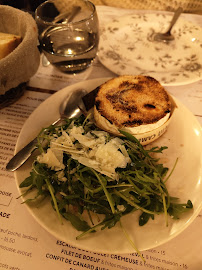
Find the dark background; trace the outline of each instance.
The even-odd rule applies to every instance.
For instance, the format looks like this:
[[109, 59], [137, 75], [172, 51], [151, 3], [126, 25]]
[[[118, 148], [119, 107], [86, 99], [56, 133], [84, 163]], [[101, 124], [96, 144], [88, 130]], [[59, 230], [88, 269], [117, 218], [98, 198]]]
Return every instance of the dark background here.
[[40, 4], [46, 0], [0, 0], [0, 4], [3, 5], [7, 5], [17, 8], [29, 11], [35, 11], [35, 10], [39, 4], [40, 6]]

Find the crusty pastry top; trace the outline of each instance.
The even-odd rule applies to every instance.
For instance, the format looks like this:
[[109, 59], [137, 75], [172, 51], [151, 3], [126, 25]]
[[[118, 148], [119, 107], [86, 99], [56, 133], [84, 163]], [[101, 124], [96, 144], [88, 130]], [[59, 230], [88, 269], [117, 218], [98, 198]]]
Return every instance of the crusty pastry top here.
[[125, 126], [130, 127], [134, 127], [145, 124], [150, 124], [155, 123], [169, 113], [171, 109], [171, 105], [168, 94], [158, 81], [151, 77], [147, 76], [136, 76], [124, 75], [112, 79], [108, 81], [100, 86], [95, 100], [95, 105], [98, 112], [110, 122], [115, 125], [119, 128]]

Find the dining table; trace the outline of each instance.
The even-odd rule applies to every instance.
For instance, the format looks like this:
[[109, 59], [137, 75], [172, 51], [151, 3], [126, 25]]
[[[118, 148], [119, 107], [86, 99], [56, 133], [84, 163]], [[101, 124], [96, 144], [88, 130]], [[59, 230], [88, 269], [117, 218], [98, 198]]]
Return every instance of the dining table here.
[[[35, 75], [27, 82], [24, 94], [16, 101], [0, 110], [0, 269], [27, 270], [46, 269], [50, 270], [59, 269], [79, 270], [83, 269], [104, 270], [118, 269], [129, 270], [151, 269], [162, 270], [202, 270], [202, 211], [199, 211], [192, 222], [187, 221], [187, 224], [181, 232], [171, 239], [151, 248], [141, 251], [144, 261], [140, 256], [136, 250], [129, 253], [97, 252], [97, 250], [86, 248], [71, 244], [56, 237], [46, 230], [21, 201], [19, 197], [19, 190], [16, 183], [15, 172], [6, 171], [6, 166], [9, 160], [13, 157], [19, 136], [26, 122], [37, 108], [49, 98], [66, 88], [79, 84], [85, 81], [96, 80], [102, 80], [102, 78], [111, 78], [117, 76], [116, 69], [112, 67], [108, 68], [102, 58], [99, 59], [99, 51], [98, 56], [92, 65], [86, 71], [76, 75], [69, 75], [61, 72], [51, 65], [44, 65], [42, 53], [39, 67]], [[198, 79], [185, 83], [168, 83], [164, 86], [168, 93], [178, 100], [189, 112], [196, 123], [201, 137], [202, 111], [202, 72], [200, 69]], [[137, 15], [152, 14], [168, 15], [172, 13], [167, 11], [139, 10], [124, 9], [106, 6], [97, 6], [97, 10], [99, 21], [101, 35], [106, 24], [112, 21], [116, 22], [122, 17]], [[180, 16], [185, 20], [202, 27], [202, 15], [184, 13]], [[186, 118], [181, 120], [185, 126], [190, 124]], [[21, 144], [29, 139], [21, 136]], [[191, 161], [193, 153], [189, 152]], [[43, 111], [40, 117], [43, 118]], [[200, 162], [201, 170], [202, 173], [202, 165]], [[199, 193], [202, 188], [198, 188]], [[38, 122], [42, 121], [39, 117]], [[186, 54], [182, 57], [186, 58]], [[202, 149], [198, 149], [201, 153]], [[202, 47], [200, 49], [202, 53]]]

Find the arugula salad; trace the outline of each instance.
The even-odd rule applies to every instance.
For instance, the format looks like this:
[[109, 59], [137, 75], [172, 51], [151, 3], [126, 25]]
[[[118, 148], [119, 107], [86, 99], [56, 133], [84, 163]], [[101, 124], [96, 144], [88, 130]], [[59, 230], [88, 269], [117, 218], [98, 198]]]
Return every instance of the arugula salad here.
[[154, 156], [161, 154], [168, 147], [153, 147], [149, 149], [142, 146], [136, 138], [130, 134], [120, 131], [123, 137], [115, 137], [104, 131], [98, 129], [89, 119], [82, 115], [78, 118], [74, 119], [66, 119], [62, 125], [56, 126], [50, 126], [42, 130], [38, 136], [38, 142], [37, 146], [40, 153], [33, 163], [30, 175], [20, 184], [20, 188], [26, 188], [23, 195], [34, 189], [37, 191], [35, 197], [27, 199], [26, 202], [42, 198], [50, 197], [50, 201], [62, 224], [62, 217], [70, 222], [76, 229], [82, 232], [76, 237], [79, 239], [85, 235], [91, 233], [108, 228], [109, 229], [121, 222], [121, 217], [127, 215], [136, 211], [140, 211], [139, 220], [139, 225], [143, 227], [150, 219], [154, 219], [155, 215], [164, 214], [166, 223], [168, 225], [168, 217], [175, 219], [179, 219], [181, 215], [194, 207], [189, 199], [186, 203], [179, 203], [178, 198], [171, 196], [166, 188], [166, 184], [175, 166], [175, 164], [171, 172]]

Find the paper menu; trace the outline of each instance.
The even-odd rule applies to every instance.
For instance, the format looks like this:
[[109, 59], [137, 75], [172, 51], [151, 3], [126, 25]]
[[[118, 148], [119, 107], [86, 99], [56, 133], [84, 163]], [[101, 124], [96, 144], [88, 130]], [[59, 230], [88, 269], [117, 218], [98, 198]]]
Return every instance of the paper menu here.
[[[69, 80], [68, 76], [56, 72], [51, 66], [47, 68], [40, 66], [38, 72], [30, 81], [24, 96], [14, 104], [4, 109], [0, 110], [0, 269], [27, 270], [46, 269], [50, 270], [71, 269], [69, 270], [88, 269], [106, 270], [121, 269], [128, 270], [135, 269], [139, 270], [144, 269], [155, 269], [160, 270], [181, 269], [198, 270], [202, 269], [202, 258], [201, 254], [202, 246], [202, 211], [195, 220], [185, 231], [175, 238], [167, 243], [157, 248], [143, 252], [146, 262], [142, 261], [137, 253], [129, 254], [98, 254], [79, 249], [55, 238], [39, 225], [30, 214], [25, 206], [21, 204], [21, 199], [16, 199], [19, 195], [12, 172], [8, 172], [4, 169], [6, 164], [13, 154], [17, 138], [22, 126], [27, 118], [38, 105], [56, 91], [70, 84], [80, 81], [80, 79]], [[175, 87], [167, 87], [167, 90], [176, 97], [189, 108], [202, 124], [202, 116], [201, 105], [202, 93], [201, 91], [202, 81], [188, 85]], [[86, 78], [90, 79], [102, 77], [110, 77], [114, 74], [109, 71], [97, 61]], [[119, 9], [107, 9], [108, 15], [113, 17]], [[100, 8], [102, 13], [107, 8]]]

